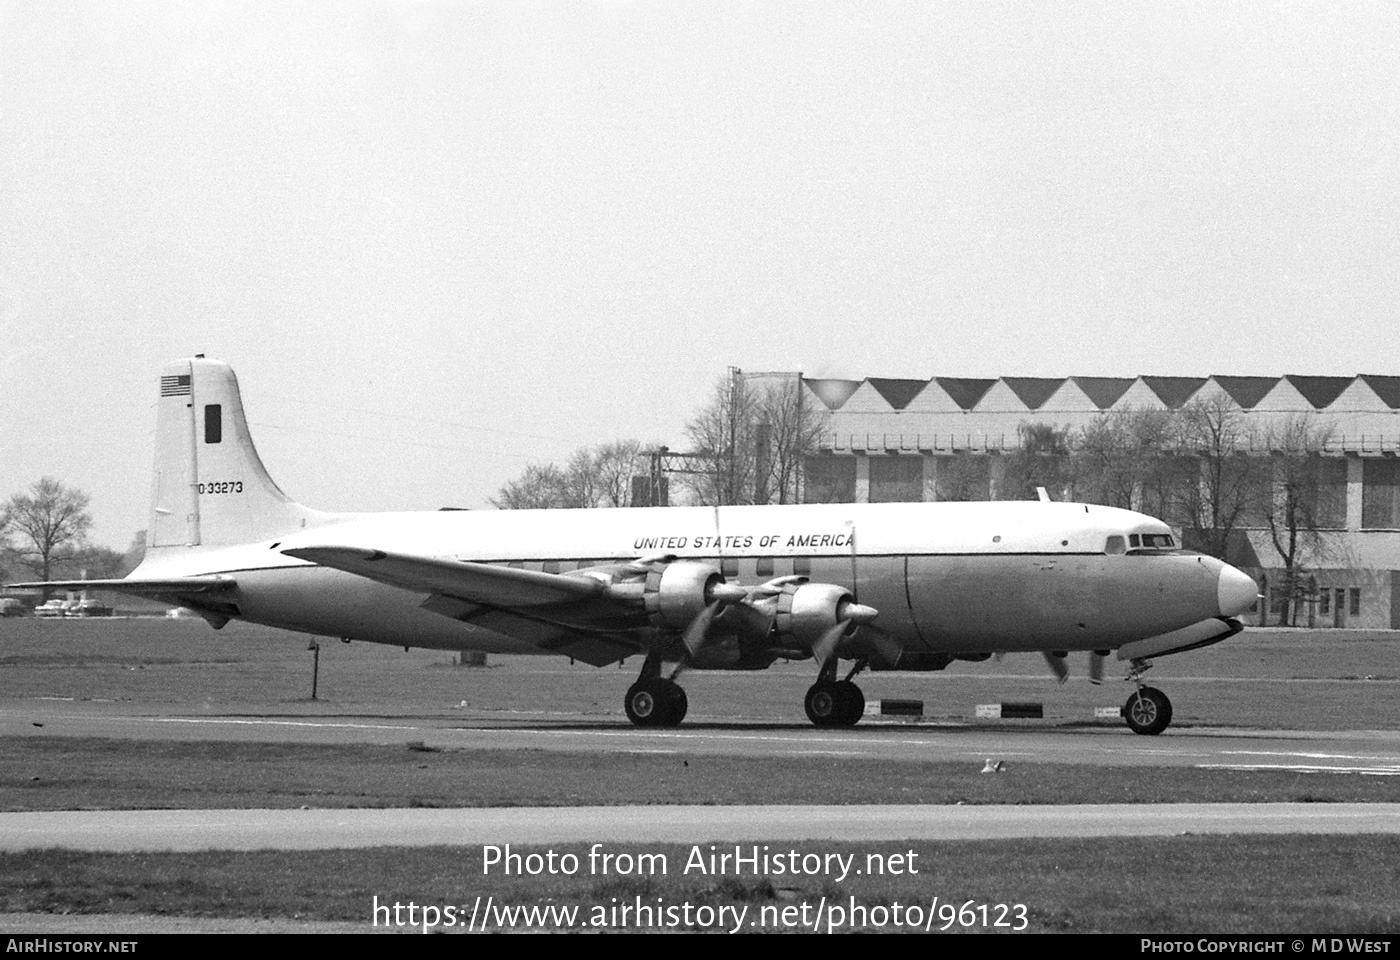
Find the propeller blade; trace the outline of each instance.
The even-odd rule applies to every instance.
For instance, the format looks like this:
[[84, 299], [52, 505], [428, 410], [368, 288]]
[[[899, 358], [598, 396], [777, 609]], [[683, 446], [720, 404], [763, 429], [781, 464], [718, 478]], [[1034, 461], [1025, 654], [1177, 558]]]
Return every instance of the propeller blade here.
[[1095, 651], [1090, 653], [1089, 666], [1089, 678], [1090, 682], [1097, 685], [1103, 682], [1106, 654], [1098, 651]]
[[693, 658], [705, 644], [709, 627], [723, 605], [722, 601], [717, 600], [708, 605], [690, 621], [683, 632], [682, 639], [688, 652]]
[[838, 643], [848, 629], [846, 623], [837, 623], [822, 634], [812, 646], [813, 657], [819, 668], [832, 656]]
[[1052, 672], [1056, 677], [1058, 682], [1062, 683], [1066, 682], [1069, 672], [1065, 657], [1057, 655], [1049, 651], [1043, 651], [1043, 655]]

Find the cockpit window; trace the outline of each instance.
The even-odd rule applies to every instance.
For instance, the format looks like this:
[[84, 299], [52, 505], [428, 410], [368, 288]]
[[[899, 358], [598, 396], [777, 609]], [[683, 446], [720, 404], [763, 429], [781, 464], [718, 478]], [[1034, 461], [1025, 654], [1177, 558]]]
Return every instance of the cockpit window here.
[[1127, 547], [1125, 538], [1121, 535], [1109, 535], [1107, 539], [1104, 553], [1111, 555], [1122, 555], [1126, 553]]
[[1174, 539], [1171, 534], [1142, 534], [1142, 547], [1149, 549], [1175, 549]]
[[1141, 547], [1141, 537], [1137, 534], [1130, 534], [1129, 540], [1131, 547], [1136, 548]]

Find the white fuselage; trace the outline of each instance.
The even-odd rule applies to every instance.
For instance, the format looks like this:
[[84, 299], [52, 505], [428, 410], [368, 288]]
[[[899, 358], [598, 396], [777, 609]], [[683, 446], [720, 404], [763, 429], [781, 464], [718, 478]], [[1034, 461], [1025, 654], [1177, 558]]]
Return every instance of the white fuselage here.
[[165, 577], [228, 574], [239, 582], [230, 599], [243, 619], [311, 633], [395, 644], [504, 652], [554, 652], [524, 639], [450, 619], [422, 607], [429, 596], [291, 558], [282, 550], [329, 543], [446, 559], [509, 565], [553, 574], [658, 555], [715, 562], [729, 581], [749, 585], [792, 574], [845, 586], [863, 603], [879, 609], [878, 630], [911, 652], [976, 653], [999, 651], [1108, 649], [1247, 609], [1239, 573], [1212, 558], [1173, 551], [1110, 551], [1110, 537], [1170, 533], [1161, 521], [1126, 510], [1077, 504], [1011, 501], [983, 503], [858, 504], [597, 510], [489, 511], [323, 515], [304, 529], [277, 539], [239, 546], [153, 549], [134, 577]]

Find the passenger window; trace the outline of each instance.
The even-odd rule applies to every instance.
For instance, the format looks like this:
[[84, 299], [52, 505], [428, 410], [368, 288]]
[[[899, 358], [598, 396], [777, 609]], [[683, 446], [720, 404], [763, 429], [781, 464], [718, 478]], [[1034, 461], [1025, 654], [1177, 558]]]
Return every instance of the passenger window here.
[[1122, 555], [1126, 553], [1127, 545], [1124, 537], [1120, 535], [1112, 535], [1107, 538], [1105, 553], [1111, 555]]

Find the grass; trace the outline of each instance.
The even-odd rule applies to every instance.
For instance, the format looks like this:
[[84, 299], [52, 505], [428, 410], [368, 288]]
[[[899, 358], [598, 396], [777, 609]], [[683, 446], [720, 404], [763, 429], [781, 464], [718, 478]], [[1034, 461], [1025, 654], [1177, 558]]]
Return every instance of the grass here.
[[[1208, 836], [1132, 839], [1001, 841], [855, 845], [846, 843], [770, 845], [772, 853], [853, 855], [860, 865], [870, 853], [918, 855], [905, 861], [919, 871], [899, 876], [777, 875], [682, 873], [692, 849], [678, 844], [629, 850], [667, 856], [667, 876], [592, 875], [586, 846], [561, 845], [554, 852], [579, 858], [575, 876], [483, 876], [483, 851], [444, 848], [329, 851], [124, 855], [44, 851], [0, 856], [0, 912], [138, 914], [357, 921], [370, 928], [372, 904], [455, 906], [467, 913], [478, 897], [509, 905], [580, 906], [587, 916], [627, 904], [748, 907], [751, 920], [765, 907], [773, 920], [784, 907], [796, 918], [805, 903], [810, 920], [823, 896], [829, 906], [857, 903], [866, 908], [939, 904], [1024, 905], [1028, 932], [1123, 933], [1351, 934], [1390, 933], [1400, 927], [1395, 891], [1400, 884], [1400, 837], [1281, 836]], [[544, 852], [542, 848], [512, 848], [514, 853]]]
[[[1395, 932], [1400, 840], [1387, 836], [1187, 836], [1170, 838], [916, 843], [921, 873], [889, 880], [720, 876], [518, 878], [482, 875], [480, 849], [438, 849], [122, 855], [51, 851], [0, 855], [0, 911], [54, 914], [45, 926], [61, 933], [64, 913], [321, 919], [369, 923], [372, 900], [464, 905], [479, 894], [517, 904], [566, 903], [607, 908], [637, 897], [778, 909], [857, 895], [865, 905], [922, 902], [1024, 903], [1031, 931], [1200, 933]], [[902, 759], [897, 762], [493, 750], [422, 752], [395, 747], [59, 738], [44, 732], [0, 739], [0, 808], [46, 810], [82, 808], [439, 806], [646, 803], [1053, 803], [1219, 801], [1395, 801], [1400, 785], [1393, 777], [1017, 763], [1000, 776], [982, 776], [979, 765]], [[198, 621], [117, 620], [80, 622], [0, 621], [0, 702], [13, 714], [47, 696], [92, 702], [82, 709], [137, 713], [423, 717], [510, 723], [553, 717], [622, 723], [620, 700], [637, 667], [596, 669], [553, 658], [491, 657], [488, 669], [456, 669], [447, 653], [322, 642], [319, 703], [308, 702], [311, 660], [306, 637], [237, 623], [217, 633]], [[1400, 634], [1354, 631], [1250, 631], [1230, 642], [1160, 662], [1148, 679], [1172, 695], [1179, 725], [1304, 729], [1400, 729]], [[1118, 705], [1127, 695], [1123, 684], [1092, 688], [1078, 676], [1063, 688], [1044, 678], [1038, 656], [1020, 655], [931, 674], [866, 674], [860, 679], [868, 697], [921, 698], [931, 718], [966, 719], [982, 701], [1044, 701], [1048, 724], [1076, 722], [1098, 705]], [[757, 723], [799, 721], [811, 664], [781, 664], [761, 674], [687, 673], [692, 716]], [[831, 844], [801, 849], [858, 854], [911, 846]], [[647, 847], [680, 858], [684, 847]]]
[[0, 810], [189, 808], [427, 807], [602, 805], [621, 803], [682, 804], [956, 804], [1166, 803], [1181, 802], [1400, 802], [1400, 778], [1265, 771], [1017, 763], [996, 777], [981, 774], [979, 764], [966, 762], [815, 761], [809, 758], [699, 756], [522, 750], [423, 751], [387, 746], [107, 740], [94, 738], [0, 737]]

